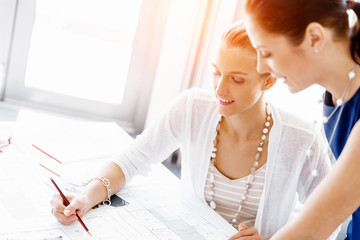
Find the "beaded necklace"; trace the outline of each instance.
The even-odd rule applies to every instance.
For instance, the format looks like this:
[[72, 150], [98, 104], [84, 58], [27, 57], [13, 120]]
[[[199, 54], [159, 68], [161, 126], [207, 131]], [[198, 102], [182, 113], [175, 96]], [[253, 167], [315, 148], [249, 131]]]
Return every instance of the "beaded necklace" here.
[[[269, 132], [270, 123], [271, 119], [271, 113], [270, 108], [267, 103], [265, 106], [266, 117], [265, 126], [262, 131], [261, 140], [257, 149], [254, 159], [254, 163], [247, 178], [245, 189], [242, 195], [240, 200], [238, 209], [233, 218], [232, 219], [232, 223], [234, 224], [236, 223], [245, 201], [247, 197], [248, 191], [250, 189], [251, 185], [254, 180], [254, 174], [259, 164], [258, 159], [259, 161], [261, 153], [263, 150], [263, 146]], [[217, 145], [218, 136], [220, 133], [220, 128], [223, 117], [221, 116], [216, 128], [216, 135], [213, 144], [214, 144], [210, 160], [209, 174], [210, 182], [210, 202], [209, 204], [212, 209], [216, 210], [215, 196], [214, 171], [216, 159]]]
[[344, 106], [344, 99], [347, 94], [351, 83], [354, 78], [355, 78], [356, 74], [356, 70], [359, 66], [357, 63], [354, 68], [348, 74], [348, 83], [341, 97], [342, 98], [337, 99], [337, 104], [333, 111], [328, 115], [330, 116], [324, 116], [322, 120], [324, 124], [328, 123], [329, 119], [334, 115], [336, 111], [340, 108], [338, 116], [336, 120], [336, 122], [329, 140], [329, 146], [331, 145], [334, 135], [335, 132], [338, 125], [338, 123], [342, 114], [342, 113]]

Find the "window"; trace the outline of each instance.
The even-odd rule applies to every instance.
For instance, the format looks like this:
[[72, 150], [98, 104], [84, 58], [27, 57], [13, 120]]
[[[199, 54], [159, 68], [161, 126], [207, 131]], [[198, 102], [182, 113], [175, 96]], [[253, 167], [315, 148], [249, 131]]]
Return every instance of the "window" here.
[[130, 131], [140, 132], [143, 126], [159, 55], [164, 30], [171, 1], [165, 0], [47, 0], [18, 0], [15, 10], [15, 21], [7, 71], [4, 101], [9, 103], [34, 106], [49, 110], [80, 116], [114, 120]]
[[117, 105], [121, 104], [127, 77], [127, 72], [130, 63], [134, 37], [141, 4], [141, 0], [134, 0], [130, 1], [122, 0], [37, 0], [35, 8], [35, 15], [33, 27], [30, 39], [30, 47], [25, 72], [24, 84], [28, 88], [33, 88], [49, 92]]
[[[221, 34], [228, 25], [235, 20], [241, 18], [242, 1], [232, 0], [222, 1], [182, 0], [8, 0], [2, 0], [0, 4], [0, 97], [5, 103], [33, 107], [56, 112], [99, 120], [116, 121], [130, 133], [135, 134], [142, 132], [146, 121], [151, 123], [178, 93], [192, 86], [211, 88], [211, 63]], [[302, 115], [308, 110], [307, 105], [302, 104], [299, 108], [290, 107]], [[281, 92], [287, 93], [287, 89], [282, 88]], [[275, 97], [281, 96], [286, 97], [276, 93]], [[286, 96], [289, 100], [292, 96]]]

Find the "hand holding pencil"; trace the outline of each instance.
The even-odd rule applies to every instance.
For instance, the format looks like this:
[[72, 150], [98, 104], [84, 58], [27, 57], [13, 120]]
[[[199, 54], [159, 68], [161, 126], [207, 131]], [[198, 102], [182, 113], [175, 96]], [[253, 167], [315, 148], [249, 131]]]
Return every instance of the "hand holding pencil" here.
[[69, 225], [77, 221], [79, 221], [87, 233], [91, 236], [90, 232], [84, 223], [81, 218], [90, 208], [86, 209], [85, 207], [84, 201], [77, 198], [73, 198], [70, 196], [65, 196], [52, 178], [49, 178], [54, 185], [57, 190], [58, 190], [59, 194], [54, 196], [50, 203], [52, 207], [51, 213], [64, 225]]
[[88, 210], [85, 209], [85, 207], [84, 200], [80, 200], [79, 197], [77, 197], [70, 195], [66, 195], [66, 197], [69, 201], [71, 205], [66, 206], [60, 194], [55, 194], [52, 199], [51, 198], [50, 204], [52, 208], [51, 213], [56, 217], [59, 222], [65, 225], [70, 225], [76, 222], [77, 220], [77, 216], [76, 218], [75, 212], [81, 217], [83, 217]]

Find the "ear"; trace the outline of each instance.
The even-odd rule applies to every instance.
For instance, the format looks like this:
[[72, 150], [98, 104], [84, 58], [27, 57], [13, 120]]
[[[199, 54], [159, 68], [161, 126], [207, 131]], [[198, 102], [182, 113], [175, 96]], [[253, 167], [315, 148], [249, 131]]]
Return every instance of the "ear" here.
[[324, 27], [320, 24], [316, 22], [311, 22], [313, 23], [309, 23], [305, 31], [304, 35], [304, 39], [302, 43], [303, 47], [310, 50], [311, 52], [316, 54], [317, 53], [323, 50], [326, 40], [326, 35]]
[[271, 76], [270, 74], [269, 76], [265, 78], [265, 83], [264, 81], [263, 89], [264, 91], [269, 89], [275, 84], [277, 79], [276, 78]]

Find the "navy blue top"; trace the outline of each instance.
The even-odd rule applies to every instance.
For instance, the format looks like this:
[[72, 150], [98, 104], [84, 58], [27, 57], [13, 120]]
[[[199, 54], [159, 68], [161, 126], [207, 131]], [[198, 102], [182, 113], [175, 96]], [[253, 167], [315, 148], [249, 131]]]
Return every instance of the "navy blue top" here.
[[[324, 126], [326, 136], [329, 142], [331, 136], [334, 130], [334, 135], [331, 143], [330, 144], [331, 149], [336, 159], [338, 158], [342, 151], [353, 127], [360, 117], [360, 89], [359, 89], [352, 98], [344, 104], [342, 112], [337, 126], [335, 130], [334, 129], [335, 125], [340, 113], [340, 106], [334, 114]], [[360, 239], [360, 207], [352, 214], [352, 219], [348, 226], [346, 240], [351, 240]], [[332, 101], [332, 97], [329, 92], [325, 92], [324, 99], [324, 116], [329, 116], [335, 108]]]

